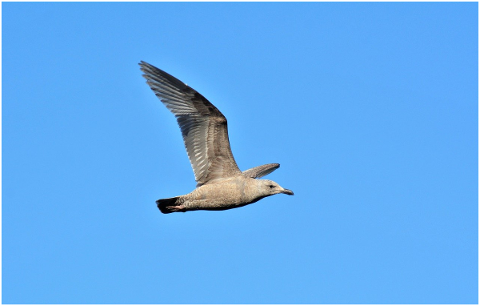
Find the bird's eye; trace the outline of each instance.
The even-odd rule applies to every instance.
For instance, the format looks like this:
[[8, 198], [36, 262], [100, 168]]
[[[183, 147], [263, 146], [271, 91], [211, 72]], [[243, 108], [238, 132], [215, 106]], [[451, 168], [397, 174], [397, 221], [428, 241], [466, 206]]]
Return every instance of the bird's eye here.
[[274, 188], [274, 185], [269, 185], [270, 188]]

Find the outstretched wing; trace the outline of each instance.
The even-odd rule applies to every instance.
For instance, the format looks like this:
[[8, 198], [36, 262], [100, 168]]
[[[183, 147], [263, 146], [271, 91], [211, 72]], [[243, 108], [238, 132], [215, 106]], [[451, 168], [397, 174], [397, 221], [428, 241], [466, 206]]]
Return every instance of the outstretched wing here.
[[219, 110], [205, 98], [195, 90], [169, 74], [145, 62], [141, 61], [140, 65], [148, 84], [156, 95], [175, 116], [181, 129], [185, 147], [193, 169], [198, 186], [218, 179], [230, 177], [241, 173], [234, 159], [230, 146], [227, 127], [227, 120]]
[[259, 178], [265, 176], [269, 174], [280, 167], [280, 164], [276, 163], [270, 163], [272, 164], [267, 164], [249, 169], [243, 172], [243, 175], [247, 177], [254, 178], [254, 179]]

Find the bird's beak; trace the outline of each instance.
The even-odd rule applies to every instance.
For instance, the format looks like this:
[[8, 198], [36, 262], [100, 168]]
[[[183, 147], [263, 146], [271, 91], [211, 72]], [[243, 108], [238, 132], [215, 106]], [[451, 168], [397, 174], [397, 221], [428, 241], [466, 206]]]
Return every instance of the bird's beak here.
[[288, 189], [283, 189], [282, 193], [289, 195], [294, 195], [293, 191], [292, 191]]

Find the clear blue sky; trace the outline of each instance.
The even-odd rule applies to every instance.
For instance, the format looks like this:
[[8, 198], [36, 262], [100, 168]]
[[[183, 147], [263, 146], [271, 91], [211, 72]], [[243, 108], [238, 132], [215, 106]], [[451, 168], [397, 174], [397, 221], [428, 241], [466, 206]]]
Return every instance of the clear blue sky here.
[[[477, 303], [477, 221], [477, 3], [3, 3], [3, 226], [3, 303]], [[294, 191], [296, 196], [277, 195], [240, 209], [218, 212], [194, 212], [163, 215], [158, 210], [154, 200], [189, 193], [196, 185], [175, 117], [158, 101], [141, 76], [138, 63], [141, 59], [153, 64], [191, 85], [219, 108], [228, 119], [232, 150], [241, 170], [276, 161], [282, 167], [267, 177]]]

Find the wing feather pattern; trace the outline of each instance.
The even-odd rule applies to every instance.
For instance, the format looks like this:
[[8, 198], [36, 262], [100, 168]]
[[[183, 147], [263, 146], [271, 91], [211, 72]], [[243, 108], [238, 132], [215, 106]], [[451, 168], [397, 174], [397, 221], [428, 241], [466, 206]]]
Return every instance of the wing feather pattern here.
[[223, 114], [211, 103], [195, 90], [169, 74], [141, 60], [140, 65], [149, 86], [163, 103], [176, 117], [182, 133], [186, 150], [192, 166], [198, 186], [223, 178], [230, 177], [241, 173], [234, 159], [230, 146], [228, 135], [227, 121]]
[[256, 178], [260, 178], [269, 174], [274, 171], [280, 167], [280, 164], [276, 163], [270, 163], [272, 164], [267, 164], [259, 166], [243, 171], [244, 176], [256, 179]]

